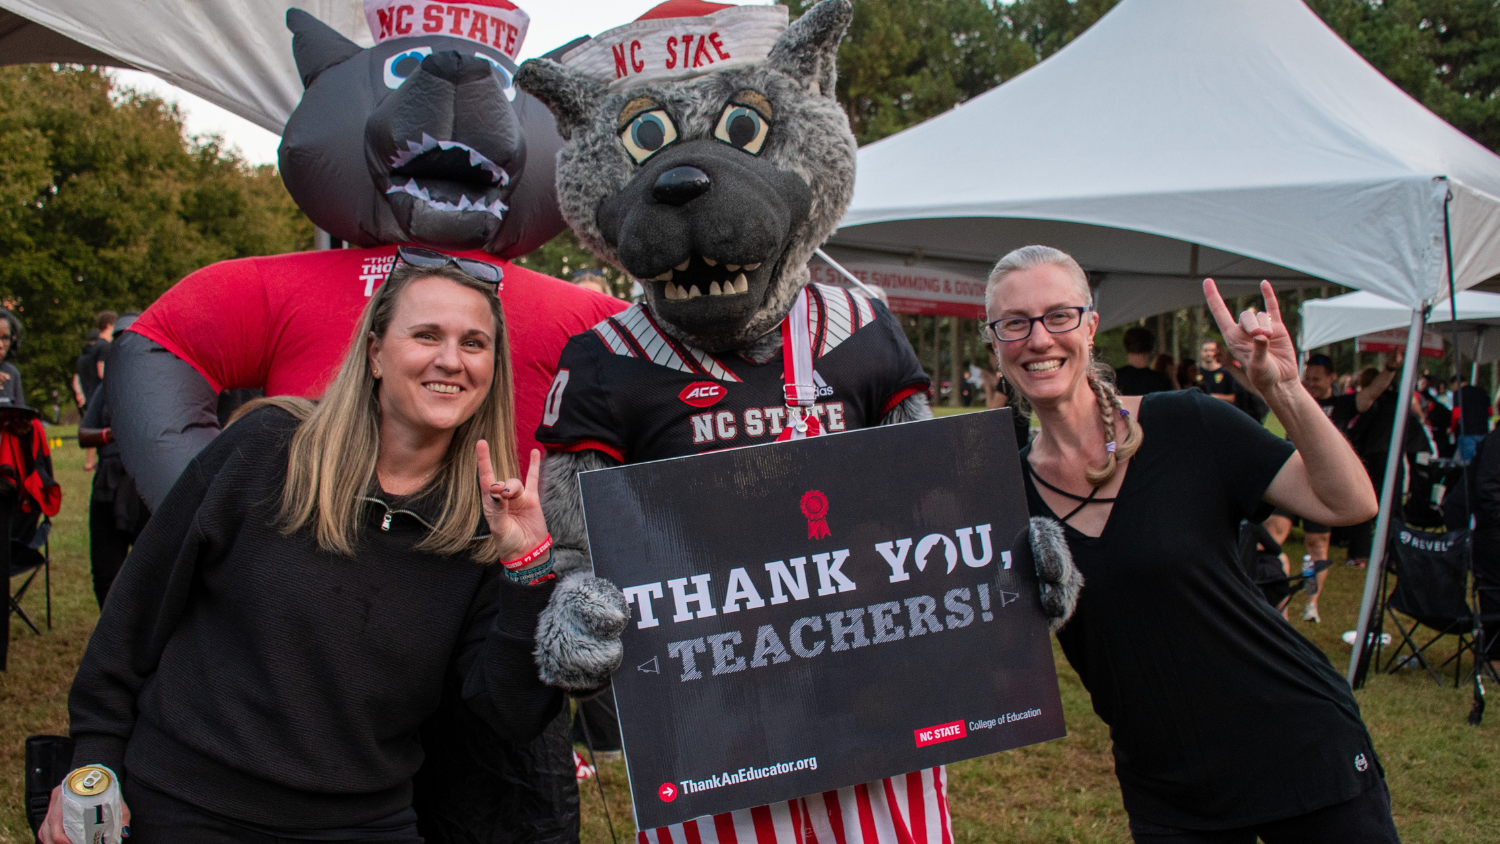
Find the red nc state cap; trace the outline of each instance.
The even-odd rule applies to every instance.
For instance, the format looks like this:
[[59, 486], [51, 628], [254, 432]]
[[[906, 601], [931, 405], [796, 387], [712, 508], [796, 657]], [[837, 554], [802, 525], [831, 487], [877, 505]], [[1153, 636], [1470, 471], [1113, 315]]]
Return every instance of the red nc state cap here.
[[723, 69], [758, 63], [765, 58], [790, 21], [786, 6], [737, 6], [693, 0], [667, 0], [631, 23], [605, 32], [562, 56], [563, 65], [608, 82], [612, 88], [697, 76]]

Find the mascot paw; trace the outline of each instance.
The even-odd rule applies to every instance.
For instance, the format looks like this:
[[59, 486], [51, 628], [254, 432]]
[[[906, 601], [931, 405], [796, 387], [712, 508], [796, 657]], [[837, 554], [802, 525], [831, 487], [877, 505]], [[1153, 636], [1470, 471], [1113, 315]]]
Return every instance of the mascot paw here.
[[1061, 526], [1056, 520], [1042, 517], [1032, 517], [1029, 522], [1029, 540], [1036, 572], [1041, 582], [1042, 607], [1049, 620], [1049, 630], [1055, 633], [1064, 626], [1073, 613], [1083, 585], [1083, 577], [1075, 566]]
[[623, 657], [621, 635], [629, 619], [628, 605], [619, 589], [609, 581], [584, 573], [576, 573], [561, 580], [538, 622], [535, 656], [544, 683], [572, 692], [596, 691], [608, 683], [610, 674], [620, 665]]

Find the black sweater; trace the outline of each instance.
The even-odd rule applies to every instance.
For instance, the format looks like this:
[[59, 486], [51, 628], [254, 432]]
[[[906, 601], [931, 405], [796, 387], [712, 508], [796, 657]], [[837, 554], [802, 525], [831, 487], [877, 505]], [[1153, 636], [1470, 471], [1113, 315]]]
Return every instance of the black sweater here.
[[445, 677], [453, 671], [471, 708], [509, 739], [529, 741], [559, 712], [562, 694], [541, 684], [532, 657], [537, 619], [553, 587], [514, 585], [499, 567], [414, 550], [437, 508], [422, 498], [366, 507], [354, 557], [321, 552], [307, 531], [284, 537], [275, 522], [295, 420], [282, 410], [256, 410], [227, 430], [192, 461], [147, 526], [114, 585], [68, 697], [76, 765], [101, 763], [204, 809], [253, 824], [312, 829], [352, 826], [389, 816], [411, 804], [411, 778], [423, 759], [417, 727], [438, 708]]

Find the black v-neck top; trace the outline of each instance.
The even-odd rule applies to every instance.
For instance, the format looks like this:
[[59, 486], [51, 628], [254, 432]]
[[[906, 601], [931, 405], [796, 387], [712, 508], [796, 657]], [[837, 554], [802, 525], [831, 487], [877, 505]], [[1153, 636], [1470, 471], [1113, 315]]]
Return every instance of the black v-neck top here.
[[[1187, 829], [1226, 829], [1295, 816], [1351, 799], [1378, 782], [1381, 772], [1351, 691], [1321, 651], [1297, 632], [1263, 598], [1237, 561], [1238, 526], [1242, 519], [1259, 520], [1270, 512], [1261, 496], [1295, 449], [1232, 406], [1196, 390], [1145, 395], [1138, 416], [1145, 439], [1130, 464], [1102, 536], [1093, 539], [1066, 525], [1065, 534], [1085, 584], [1073, 617], [1057, 635], [1065, 655], [1091, 694], [1094, 710], [1109, 726], [1126, 811], [1140, 820]], [[1026, 486], [1031, 514], [1056, 518], [1028, 476]]]

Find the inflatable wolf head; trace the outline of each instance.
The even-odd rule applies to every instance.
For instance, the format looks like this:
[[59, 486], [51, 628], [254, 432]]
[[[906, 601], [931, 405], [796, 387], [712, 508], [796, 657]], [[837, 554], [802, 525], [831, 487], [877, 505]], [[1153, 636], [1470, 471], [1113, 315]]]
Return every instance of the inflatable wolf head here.
[[412, 4], [366, 3], [377, 45], [364, 49], [302, 10], [289, 9], [286, 23], [293, 33], [294, 56], [307, 91], [288, 121], [280, 151], [281, 174], [295, 201], [316, 225], [338, 238], [363, 247], [414, 241], [444, 249], [481, 249], [504, 258], [532, 251], [563, 229], [554, 188], [555, 153], [562, 143], [548, 109], [514, 88], [514, 55], [525, 32], [526, 15], [506, 2], [431, 4], [437, 14], [413, 12]]
[[565, 144], [558, 158], [558, 190], [564, 216], [589, 249], [643, 282], [649, 309], [668, 333], [713, 353], [743, 348], [779, 326], [808, 278], [807, 263], [815, 249], [834, 231], [853, 193], [856, 146], [845, 114], [835, 99], [836, 50], [852, 16], [849, 0], [824, 0], [788, 27], [785, 6], [734, 7], [689, 0], [670, 0], [635, 23], [609, 32], [563, 55], [560, 63], [540, 58], [523, 63], [516, 84], [552, 108]]

